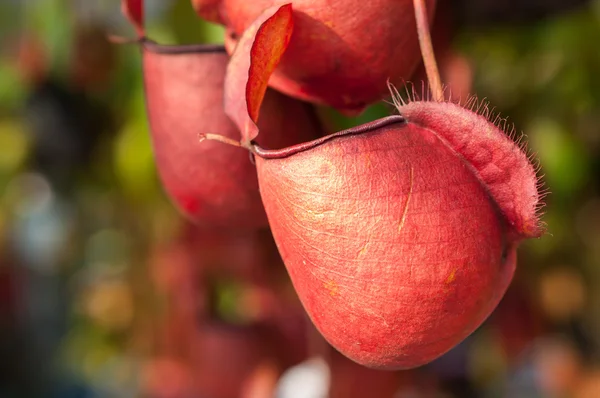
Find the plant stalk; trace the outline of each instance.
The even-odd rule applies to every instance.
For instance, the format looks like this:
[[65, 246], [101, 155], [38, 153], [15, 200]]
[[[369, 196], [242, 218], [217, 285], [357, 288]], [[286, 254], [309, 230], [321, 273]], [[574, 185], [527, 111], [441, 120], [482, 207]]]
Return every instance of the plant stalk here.
[[426, 6], [425, 4], [425, 0], [413, 0], [417, 27], [418, 37], [424, 64], [431, 92], [432, 92], [434, 100], [440, 102], [444, 101], [444, 96], [439, 72], [433, 48]]
[[216, 141], [229, 145], [236, 147], [241, 147], [239, 148], [245, 147], [241, 142], [221, 135], [208, 133], [202, 133], [198, 135], [199, 141], [200, 142], [201, 142], [205, 140]]

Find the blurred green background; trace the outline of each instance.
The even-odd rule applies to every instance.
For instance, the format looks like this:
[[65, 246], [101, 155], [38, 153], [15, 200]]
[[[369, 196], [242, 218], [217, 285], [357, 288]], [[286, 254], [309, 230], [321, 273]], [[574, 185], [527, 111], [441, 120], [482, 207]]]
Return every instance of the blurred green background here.
[[[202, 396], [198, 365], [185, 360], [185, 330], [199, 326], [179, 315], [177, 291], [184, 291], [189, 271], [178, 253], [179, 248], [196, 263], [219, 255], [209, 244], [191, 253], [184, 243], [187, 226], [165, 196], [157, 178], [146, 119], [139, 53], [134, 45], [112, 45], [105, 40], [107, 33], [133, 38], [133, 30], [121, 15], [119, 1], [5, 0], [0, 3], [0, 364], [0, 397], [226, 397], [228, 393]], [[506, 22], [458, 20], [450, 49], [438, 52], [443, 76], [460, 91], [476, 93], [527, 135], [525, 141], [539, 159], [545, 187], [549, 189], [544, 217], [549, 233], [541, 239], [527, 242], [520, 250], [517, 277], [502, 304], [483, 327], [444, 358], [422, 369], [403, 373], [396, 397], [600, 397], [600, 186], [600, 1], [592, 0], [572, 10]], [[188, 0], [148, 1], [148, 36], [161, 43], [222, 42], [223, 29], [197, 19]], [[247, 325], [251, 309], [247, 283], [225, 278], [211, 287], [213, 306], [222, 324]], [[379, 104], [353, 120], [323, 108], [321, 114], [331, 128], [343, 128], [384, 115], [390, 108]], [[230, 362], [218, 366], [209, 361], [210, 376], [230, 385], [238, 374], [269, 374], [265, 372], [238, 372]], [[305, 320], [293, 298], [289, 300], [302, 325]], [[187, 299], [198, 305], [204, 292]], [[290, 290], [284, 272], [280, 286]], [[241, 243], [237, 250], [250, 250]]]

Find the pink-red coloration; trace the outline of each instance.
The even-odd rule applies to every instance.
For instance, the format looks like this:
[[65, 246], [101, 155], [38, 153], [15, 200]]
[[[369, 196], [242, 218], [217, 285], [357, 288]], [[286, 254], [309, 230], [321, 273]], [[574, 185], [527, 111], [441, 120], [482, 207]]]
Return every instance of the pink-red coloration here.
[[402, 115], [411, 123], [434, 132], [453, 150], [465, 160], [499, 208], [511, 228], [511, 240], [538, 237], [544, 233], [539, 220], [538, 212], [540, 204], [536, 173], [527, 156], [515, 142], [483, 115], [479, 115], [453, 103], [413, 102], [398, 108]]
[[268, 85], [269, 77], [279, 62], [289, 42], [293, 29], [292, 10], [290, 4], [279, 7], [273, 7], [267, 10], [258, 17], [243, 34], [239, 42], [237, 50], [233, 53], [227, 69], [227, 80], [225, 88], [225, 108], [226, 112], [241, 130], [242, 138], [242, 143], [247, 144], [257, 136], [258, 130], [256, 123], [258, 119], [262, 102]]
[[[352, 359], [369, 367], [390, 369], [418, 367], [440, 356], [472, 333], [491, 313], [509, 285], [516, 265], [516, 241], [511, 240], [510, 230], [496, 203], [464, 157], [451, 148], [439, 132], [395, 117], [357, 128], [357, 134], [348, 133], [322, 142], [317, 146], [295, 152], [291, 147], [284, 153], [265, 153], [265, 158], [256, 157], [262, 198], [279, 249], [301, 301], [318, 329], [333, 346]], [[463, 109], [466, 118], [472, 112]]]
[[192, 5], [198, 14], [205, 20], [217, 23], [221, 23], [223, 22], [220, 16], [220, 12], [221, 0], [191, 0]]
[[[296, 0], [292, 2], [294, 11], [294, 30], [289, 47], [270, 80], [270, 85], [278, 90], [296, 98], [329, 105], [350, 112], [360, 111], [367, 105], [380, 99], [387, 94], [386, 83], [388, 79], [399, 84], [404, 80], [408, 80], [419, 63], [420, 57], [412, 0], [373, 0], [366, 2], [355, 0], [339, 0], [334, 2], [322, 0]], [[271, 7], [291, 2], [284, 0], [222, 0], [218, 6], [220, 19], [239, 37], [262, 12]], [[427, 0], [427, 8], [432, 19], [436, 0]], [[202, 6], [196, 7], [202, 14]]]
[[256, 187], [256, 172], [246, 153], [236, 148], [213, 142], [199, 143], [199, 133], [216, 132], [232, 139], [239, 138], [239, 131], [223, 112], [223, 87], [226, 66], [229, 58], [224, 51], [197, 46], [191, 47], [165, 47], [144, 41], [142, 45], [145, 91], [149, 124], [158, 171], [164, 188], [182, 213], [196, 221], [225, 227], [230, 225], [249, 227], [265, 225], [264, 215]]
[[[474, 331], [492, 312], [510, 284], [516, 265], [516, 248], [522, 239], [542, 234], [536, 211], [540, 200], [535, 172], [526, 155], [497, 127], [483, 116], [454, 104], [434, 102], [413, 102], [407, 105], [394, 98], [401, 114], [280, 150], [265, 150], [255, 144], [251, 148], [255, 155], [261, 196], [276, 243], [301, 301], [316, 327], [335, 348], [353, 360], [368, 367], [388, 369], [411, 368], [426, 364], [448, 351]], [[252, 54], [250, 46], [239, 47], [239, 51]]]
[[176, 359], [167, 357], [159, 357], [145, 361], [142, 365], [140, 376], [140, 385], [141, 395], [146, 397], [161, 398], [165, 398], [187, 396], [193, 396], [194, 392], [194, 377], [186, 366], [180, 361]]
[[[202, 45], [172, 46], [159, 45], [145, 38], [142, 25], [143, 5], [141, 1], [129, 0], [121, 4], [126, 15], [137, 28], [140, 35], [139, 41], [143, 56], [143, 66], [146, 104], [154, 151], [159, 175], [166, 191], [180, 211], [192, 220], [205, 226], [229, 228], [254, 228], [266, 226], [266, 219], [259, 195], [255, 169], [247, 154], [238, 149], [213, 142], [200, 144], [199, 134], [214, 133], [237, 141], [240, 132], [226, 115], [223, 106], [224, 79], [229, 58], [223, 47]], [[257, 95], [258, 101], [265, 99], [263, 113], [267, 116], [259, 121], [263, 133], [260, 142], [270, 147], [278, 148], [317, 137], [319, 128], [312, 110], [307, 105], [271, 90], [265, 97], [266, 83], [264, 87], [252, 86], [254, 90], [261, 93]], [[263, 68], [266, 75], [273, 69]], [[243, 93], [240, 102], [245, 103]], [[287, 134], [279, 134], [284, 128]]]
[[[239, 139], [239, 131], [223, 112], [223, 92], [225, 73], [228, 57], [222, 48], [202, 46], [161, 46], [146, 40], [142, 42], [145, 90], [149, 122], [158, 171], [165, 189], [180, 210], [194, 221], [217, 227], [240, 227], [251, 228], [267, 225], [258, 191], [255, 168], [244, 151], [215, 142], [199, 143], [199, 133], [217, 133], [232, 139]], [[258, 141], [270, 147], [278, 148], [315, 137], [318, 130], [315, 119], [306, 105], [273, 91], [268, 91], [262, 112], [266, 115], [258, 122], [265, 134]], [[289, 120], [295, 121], [289, 126]]]

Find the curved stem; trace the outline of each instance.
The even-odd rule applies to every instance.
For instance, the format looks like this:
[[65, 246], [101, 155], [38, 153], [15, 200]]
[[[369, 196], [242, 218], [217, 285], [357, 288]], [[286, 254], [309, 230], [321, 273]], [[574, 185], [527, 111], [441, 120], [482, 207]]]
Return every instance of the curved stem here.
[[199, 141], [200, 142], [201, 142], [205, 140], [216, 141], [229, 145], [236, 147], [243, 148], [247, 148], [241, 142], [218, 134], [205, 133], [201, 133], [198, 135]]
[[109, 42], [113, 44], [123, 45], [128, 44], [139, 44], [143, 42], [146, 40], [144, 36], [140, 36], [140, 37], [134, 39], [120, 36], [118, 35], [108, 34], [106, 37]]
[[313, 140], [281, 149], [264, 149], [253, 141], [247, 143], [217, 134], [205, 133], [198, 134], [199, 142], [206, 140], [215, 141], [232, 146], [248, 150], [252, 156], [257, 156], [264, 159], [281, 159], [302, 152], [309, 150], [334, 139], [341, 137], [366, 133], [375, 132], [383, 128], [396, 124], [406, 124], [406, 119], [401, 115], [392, 115], [359, 126], [344, 130]]
[[440, 102], [444, 100], [443, 90], [432, 44], [430, 31], [427, 12], [425, 4], [425, 0], [413, 0], [419, 41], [424, 64], [430, 88], [432, 92], [434, 100]]

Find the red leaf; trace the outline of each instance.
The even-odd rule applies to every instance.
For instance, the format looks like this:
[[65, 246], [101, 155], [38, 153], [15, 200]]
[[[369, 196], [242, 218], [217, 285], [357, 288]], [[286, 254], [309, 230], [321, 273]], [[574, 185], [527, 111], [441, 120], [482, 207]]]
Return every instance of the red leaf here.
[[278, 64], [289, 43], [293, 29], [292, 7], [290, 3], [282, 6], [271, 7], [263, 12], [246, 30], [241, 37], [228, 65], [225, 87], [225, 110], [229, 117], [236, 123], [242, 134], [242, 142], [248, 142], [254, 139], [258, 134], [258, 129], [256, 125], [270, 76]]
[[145, 36], [144, 26], [144, 0], [122, 0], [121, 4], [121, 8], [122, 12], [127, 18], [134, 26], [137, 33], [139, 37]]

